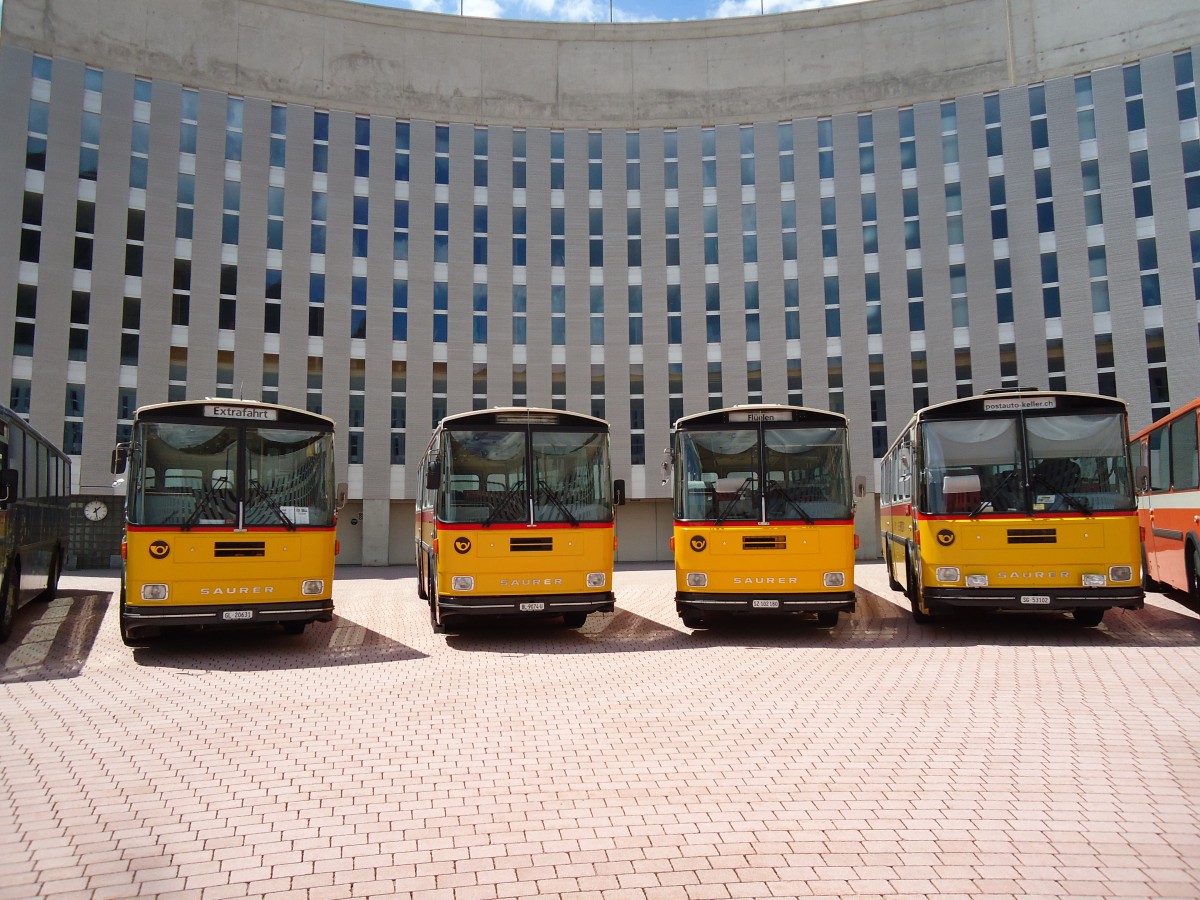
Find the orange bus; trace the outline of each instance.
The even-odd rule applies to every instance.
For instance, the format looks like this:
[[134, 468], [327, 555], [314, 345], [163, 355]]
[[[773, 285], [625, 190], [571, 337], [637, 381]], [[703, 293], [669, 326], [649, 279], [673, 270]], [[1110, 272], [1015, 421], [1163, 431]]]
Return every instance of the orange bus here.
[[1199, 418], [1200, 402], [1197, 398], [1136, 434], [1131, 440], [1133, 455], [1138, 464], [1138, 508], [1143, 557], [1144, 582], [1147, 589], [1172, 588], [1187, 592], [1193, 600], [1200, 601], [1200, 448]]

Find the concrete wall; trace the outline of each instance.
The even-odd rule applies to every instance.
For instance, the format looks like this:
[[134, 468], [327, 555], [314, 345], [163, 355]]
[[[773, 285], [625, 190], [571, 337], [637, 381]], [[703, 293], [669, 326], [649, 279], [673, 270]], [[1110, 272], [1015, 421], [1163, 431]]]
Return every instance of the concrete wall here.
[[739, 122], [841, 112], [937, 99], [1044, 80], [1056, 75], [1120, 62], [1178, 46], [1180, 35], [1200, 33], [1200, 5], [1193, 0], [1157, 0], [1135, 4], [1114, 0], [884, 0], [795, 13], [682, 23], [591, 25], [486, 20], [375, 8], [336, 0], [53, 0], [5, 0], [3, 11], [5, 37], [37, 52], [74, 56], [94, 64], [243, 94], [372, 113], [454, 121], [590, 127]]

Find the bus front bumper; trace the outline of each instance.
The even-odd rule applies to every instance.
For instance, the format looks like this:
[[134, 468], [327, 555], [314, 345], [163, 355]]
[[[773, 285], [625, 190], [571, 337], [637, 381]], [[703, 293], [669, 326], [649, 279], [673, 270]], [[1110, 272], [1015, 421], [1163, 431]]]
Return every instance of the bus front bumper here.
[[552, 615], [575, 612], [589, 613], [596, 612], [613, 612], [615, 599], [613, 592], [572, 594], [561, 594], [541, 596], [500, 595], [496, 596], [476, 596], [446, 595], [439, 592], [437, 600], [443, 615], [467, 616]]
[[155, 607], [125, 605], [121, 612], [123, 623], [132, 631], [144, 626], [159, 627], [209, 625], [241, 625], [259, 623], [305, 622], [330, 622], [333, 618], [333, 599], [324, 599], [266, 604], [235, 604]]
[[703, 593], [676, 591], [677, 612], [687, 610], [738, 614], [773, 615], [809, 612], [838, 611], [853, 612], [855, 608], [855, 594], [853, 590], [825, 593]]
[[1002, 589], [988, 588], [970, 589], [959, 587], [942, 588], [926, 587], [923, 592], [927, 605], [965, 609], [1018, 611], [1067, 611], [1075, 609], [1101, 609], [1120, 608], [1133, 610], [1142, 609], [1144, 605], [1144, 591], [1139, 587], [1107, 588], [1046, 588], [1032, 587], [1021, 589], [1006, 588]]

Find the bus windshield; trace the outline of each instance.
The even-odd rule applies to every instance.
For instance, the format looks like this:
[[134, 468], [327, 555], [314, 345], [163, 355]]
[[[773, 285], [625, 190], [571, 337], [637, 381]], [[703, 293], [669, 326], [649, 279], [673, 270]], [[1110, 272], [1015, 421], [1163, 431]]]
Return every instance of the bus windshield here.
[[760, 440], [758, 428], [686, 430], [679, 433], [676, 468], [678, 483], [676, 513], [681, 520], [758, 521], [763, 514], [764, 491], [767, 517], [772, 520], [793, 520], [808, 521], [850, 518], [851, 509], [845, 429], [830, 427], [765, 427]]
[[565, 522], [571, 524], [612, 521], [612, 499], [607, 432], [593, 431], [456, 430], [447, 432], [439, 516], [443, 522], [491, 524], [529, 522], [531, 514], [533, 523]]
[[1013, 513], [1082, 512], [1134, 509], [1134, 501], [1124, 434], [1124, 419], [1119, 413], [972, 419], [925, 422], [922, 431], [926, 467], [923, 473], [923, 510], [931, 513], [980, 515]]
[[140, 463], [133, 474], [130, 521], [140, 525], [212, 526], [332, 526], [334, 516], [332, 433], [315, 429], [258, 428], [250, 425], [142, 422], [135, 437]]

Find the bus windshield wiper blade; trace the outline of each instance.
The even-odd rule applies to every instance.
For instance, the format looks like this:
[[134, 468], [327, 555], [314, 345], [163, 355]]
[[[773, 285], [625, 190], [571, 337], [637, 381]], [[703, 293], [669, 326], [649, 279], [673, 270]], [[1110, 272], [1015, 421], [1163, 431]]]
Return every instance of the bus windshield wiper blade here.
[[980, 504], [976, 508], [969, 516], [969, 518], [974, 518], [981, 514], [985, 508], [991, 505], [994, 501], [1014, 478], [1016, 473], [1015, 468], [1005, 473], [997, 482], [989, 494], [981, 500]]
[[572, 526], [578, 526], [579, 522], [569, 509], [552, 489], [544, 479], [539, 479], [539, 487], [551, 501], [564, 515]]
[[250, 490], [249, 502], [261, 502], [274, 512], [283, 524], [291, 531], [296, 530], [296, 524], [285, 514], [273, 495], [268, 491], [258, 481], [252, 481], [249, 486]]
[[1080, 512], [1090, 514], [1092, 511], [1090, 504], [1086, 499], [1076, 497], [1062, 489], [1060, 485], [1056, 484], [1043, 474], [1035, 472], [1033, 476], [1033, 482], [1039, 482], [1048, 489], [1061, 496], [1068, 505]]
[[[723, 513], [719, 514], [715, 520], [715, 524], [719, 524], [729, 517], [737, 503], [744, 495], [747, 488], [752, 484], [753, 476], [744, 479], [742, 483], [734, 495], [728, 502]], [[718, 498], [718, 505], [721, 503]]]
[[198, 498], [191, 513], [180, 526], [182, 531], [188, 531], [199, 522], [203, 512], [210, 504], [214, 504], [218, 496], [218, 491], [225, 489], [228, 486], [220, 482], [212, 483]]
[[781, 496], [787, 505], [797, 511], [807, 524], [814, 524], [815, 520], [804, 508], [800, 503], [788, 494], [786, 490], [780, 483], [773, 481], [767, 481], [767, 487], [768, 497], [776, 495]]
[[487, 517], [482, 524], [485, 527], [492, 525], [498, 518], [501, 512], [509, 506], [518, 491], [523, 489], [525, 485], [524, 479], [517, 482], [505, 492], [491, 509]]

